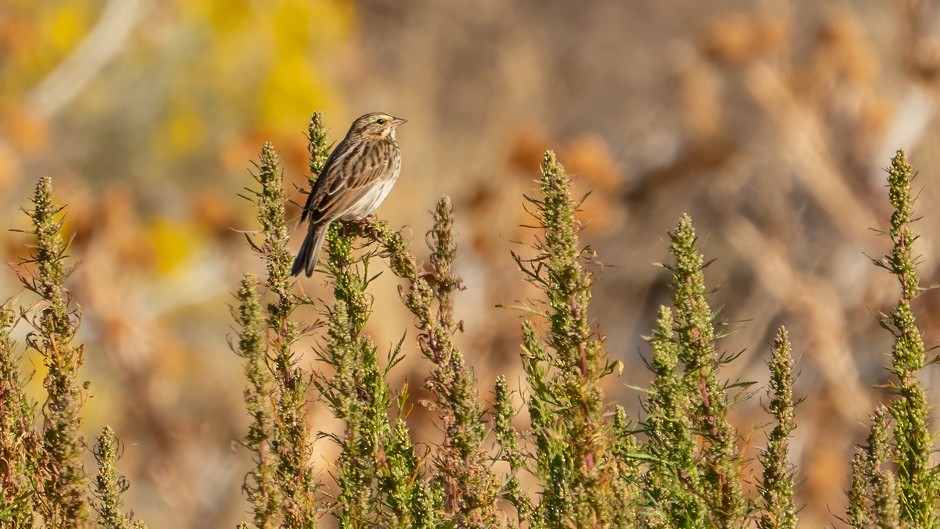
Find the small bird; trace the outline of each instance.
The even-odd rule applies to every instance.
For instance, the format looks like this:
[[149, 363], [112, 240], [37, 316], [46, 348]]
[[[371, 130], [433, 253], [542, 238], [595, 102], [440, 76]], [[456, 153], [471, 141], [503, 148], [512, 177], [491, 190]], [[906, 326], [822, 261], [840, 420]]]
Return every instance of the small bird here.
[[308, 231], [293, 265], [291, 273], [296, 276], [303, 270], [308, 278], [312, 275], [329, 225], [335, 220], [352, 220], [365, 218], [373, 212], [387, 196], [399, 175], [401, 167], [401, 155], [396, 139], [396, 128], [407, 121], [381, 112], [376, 112], [362, 115], [354, 121], [345, 137], [331, 153], [307, 198], [301, 217], [301, 223], [309, 218]]

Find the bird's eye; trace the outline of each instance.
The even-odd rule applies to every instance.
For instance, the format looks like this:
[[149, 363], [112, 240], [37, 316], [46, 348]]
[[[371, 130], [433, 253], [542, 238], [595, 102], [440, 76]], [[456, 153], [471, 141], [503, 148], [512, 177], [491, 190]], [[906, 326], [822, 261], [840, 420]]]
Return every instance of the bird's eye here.
[[386, 123], [386, 119], [384, 118], [380, 118], [375, 122], [380, 125], [384, 125]]

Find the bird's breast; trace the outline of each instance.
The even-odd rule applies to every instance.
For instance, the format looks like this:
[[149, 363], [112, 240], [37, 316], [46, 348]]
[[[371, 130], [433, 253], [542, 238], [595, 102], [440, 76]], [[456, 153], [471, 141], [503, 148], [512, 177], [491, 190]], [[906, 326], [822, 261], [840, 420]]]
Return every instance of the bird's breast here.
[[400, 171], [400, 158], [395, 161], [395, 167], [390, 170], [388, 176], [381, 179], [373, 185], [364, 193], [360, 199], [355, 202], [341, 218], [344, 220], [351, 220], [363, 218], [369, 215], [378, 208], [390, 192], [396, 181]]

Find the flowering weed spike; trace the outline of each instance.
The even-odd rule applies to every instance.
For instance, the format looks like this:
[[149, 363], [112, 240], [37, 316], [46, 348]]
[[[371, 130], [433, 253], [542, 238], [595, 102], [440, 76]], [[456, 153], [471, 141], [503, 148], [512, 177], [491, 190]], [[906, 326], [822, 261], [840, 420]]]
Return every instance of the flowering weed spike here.
[[781, 326], [774, 339], [772, 357], [769, 363], [770, 381], [768, 392], [769, 410], [772, 414], [776, 423], [769, 437], [767, 447], [759, 458], [764, 469], [760, 487], [761, 508], [758, 524], [759, 529], [795, 529], [797, 524], [796, 510], [793, 499], [794, 487], [794, 469], [788, 461], [790, 435], [796, 427], [794, 412], [793, 383], [793, 367], [792, 350], [786, 329]]
[[276, 329], [276, 324], [286, 322], [290, 314], [296, 306], [296, 301], [288, 292], [293, 283], [290, 273], [292, 258], [286, 247], [288, 236], [285, 214], [286, 195], [283, 189], [283, 172], [279, 158], [272, 144], [266, 142], [261, 150], [256, 179], [261, 188], [255, 192], [258, 213], [257, 218], [259, 222], [263, 239], [261, 246], [261, 254], [266, 266], [266, 287], [276, 295], [276, 302], [268, 307], [269, 326]]
[[914, 198], [911, 191], [911, 184], [915, 176], [903, 150], [898, 150], [888, 170], [888, 180], [889, 200], [894, 209], [890, 221], [889, 236], [894, 244], [891, 252], [887, 259], [890, 264], [890, 270], [898, 279], [901, 285], [902, 299], [910, 301], [916, 297], [919, 291], [919, 287], [912, 246], [917, 238], [913, 234], [910, 226], [914, 219], [913, 214]]
[[27, 338], [28, 345], [39, 352], [48, 371], [43, 383], [47, 396], [43, 409], [45, 423], [42, 438], [43, 494], [48, 501], [40, 503], [46, 525], [61, 527], [76, 527], [86, 522], [89, 513], [81, 464], [83, 450], [78, 438], [78, 429], [81, 422], [80, 413], [84, 396], [78, 378], [78, 370], [83, 362], [83, 347], [71, 344], [81, 319], [78, 310], [70, 308], [71, 294], [63, 284], [71, 272], [65, 263], [66, 245], [61, 234], [62, 221], [59, 215], [62, 209], [54, 205], [52, 183], [50, 177], [43, 177], [37, 184], [33, 198], [33, 207], [28, 213], [32, 221], [35, 245], [24, 264], [33, 264], [32, 270], [21, 274], [20, 279], [27, 289], [37, 294], [45, 302], [37, 316], [30, 321], [35, 330]]
[[[915, 266], [918, 261], [912, 246], [917, 239], [911, 228], [914, 218], [914, 196], [911, 189], [914, 173], [903, 151], [899, 150], [892, 159], [888, 174], [889, 201], [893, 207], [888, 234], [892, 242], [891, 252], [874, 264], [887, 270], [898, 279], [901, 297], [891, 314], [882, 318], [882, 326], [894, 336], [890, 371], [893, 375], [891, 386], [896, 397], [887, 408], [880, 407], [873, 416], [868, 448], [859, 451], [854, 460], [852, 487], [849, 492], [848, 522], [855, 527], [894, 527], [900, 525], [905, 527], [930, 528], [940, 525], [938, 498], [940, 494], [940, 476], [930, 460], [935, 434], [931, 431], [929, 421], [930, 415], [925, 391], [917, 375], [927, 362], [923, 337], [916, 323], [911, 304], [921, 291]], [[888, 415], [894, 419], [894, 428], [888, 428]], [[886, 462], [895, 463], [894, 473]]]
[[142, 526], [142, 522], [135, 523], [132, 516], [124, 513], [122, 495], [129, 486], [125, 478], [119, 475], [117, 469], [117, 461], [120, 456], [119, 451], [119, 442], [113, 430], [109, 426], [105, 426], [95, 445], [94, 453], [98, 466], [98, 471], [95, 481], [94, 491], [97, 499], [94, 503], [94, 507], [98, 515], [98, 526], [107, 529], [128, 529]]
[[37, 459], [39, 441], [33, 429], [34, 417], [34, 406], [24, 392], [24, 381], [20, 368], [20, 360], [15, 352], [15, 343], [10, 334], [16, 320], [16, 312], [10, 304], [0, 305], [0, 463], [0, 512], [4, 513], [0, 520], [12, 527], [32, 528], [35, 522], [34, 502], [29, 501], [29, 494], [39, 489]]
[[858, 449], [853, 459], [851, 487], [849, 491], [849, 502], [846, 522], [852, 527], [857, 529], [902, 527], [895, 475], [887, 466], [894, 458], [889, 440], [888, 409], [880, 405], [873, 414], [867, 445]]
[[646, 507], [639, 512], [644, 524], [654, 526], [659, 519], [670, 527], [699, 527], [705, 525], [706, 509], [701, 492], [703, 488], [701, 472], [696, 458], [696, 440], [694, 436], [694, 424], [689, 412], [692, 405], [690, 396], [678, 370], [680, 349], [673, 329], [673, 313], [668, 307], [660, 307], [657, 326], [649, 340], [653, 356], [648, 365], [655, 375], [644, 407], [647, 415], [641, 425], [647, 436], [646, 449], [654, 462], [648, 467], [643, 482]]
[[499, 459], [509, 464], [509, 472], [504, 481], [503, 488], [501, 495], [514, 506], [517, 512], [517, 520], [520, 525], [529, 519], [532, 508], [530, 499], [522, 488], [518, 478], [518, 473], [525, 469], [526, 457], [522, 449], [522, 436], [511, 424], [516, 412], [513, 407], [511, 393], [506, 377], [501, 375], [497, 378], [494, 393], [493, 415], [494, 419], [494, 432], [500, 452]]
[[487, 435], [475, 377], [452, 338], [460, 327], [454, 316], [454, 294], [461, 286], [460, 280], [451, 271], [456, 252], [453, 231], [453, 208], [450, 198], [445, 196], [438, 203], [434, 213], [434, 225], [430, 233], [432, 288], [436, 302], [436, 311], [430, 305], [423, 311], [424, 317], [419, 315], [419, 343], [422, 353], [435, 365], [424, 386], [434, 394], [444, 436], [437, 458], [438, 479], [442, 479], [445, 496], [445, 508], [449, 509], [457, 526], [500, 527], [496, 503], [499, 493], [499, 485], [490, 467], [490, 461], [483, 444]]
[[615, 438], [600, 384], [601, 379], [615, 369], [603, 347], [603, 339], [592, 331], [588, 314], [592, 277], [581, 268], [580, 258], [582, 252], [577, 234], [580, 226], [575, 217], [578, 205], [571, 197], [571, 179], [552, 152], [546, 152], [541, 166], [540, 199], [528, 199], [535, 207], [533, 214], [541, 230], [541, 238], [532, 244], [538, 256], [530, 260], [514, 257], [527, 279], [545, 293], [545, 317], [550, 327], [543, 344], [531, 324], [525, 324], [523, 334], [523, 361], [532, 393], [528, 404], [536, 446], [536, 474], [544, 489], [533, 524], [558, 527], [568, 524], [581, 527], [611, 524], [622, 503], [613, 484], [619, 479], [617, 465], [611, 451]]
[[745, 523], [746, 505], [740, 481], [740, 468], [736, 446], [737, 434], [727, 420], [728, 400], [724, 386], [718, 379], [718, 369], [722, 361], [715, 348], [715, 333], [712, 321], [714, 315], [707, 301], [703, 270], [703, 257], [696, 247], [696, 237], [691, 218], [683, 214], [675, 231], [670, 232], [671, 243], [670, 251], [677, 261], [673, 270], [673, 282], [675, 310], [673, 327], [677, 335], [678, 357], [685, 367], [684, 378], [685, 391], [691, 396], [691, 415], [694, 427], [703, 437], [702, 457], [703, 485], [701, 493], [714, 517], [713, 523], [722, 528], [736, 528]]
[[[280, 500], [279, 511], [281, 524], [292, 528], [311, 529], [316, 526], [317, 515], [314, 502], [317, 485], [313, 472], [311, 458], [311, 444], [307, 430], [306, 395], [308, 375], [298, 366], [293, 346], [302, 334], [302, 329], [291, 316], [298, 305], [298, 299], [289, 292], [294, 283], [290, 273], [292, 258], [286, 247], [288, 236], [285, 215], [286, 196], [283, 187], [283, 174], [278, 156], [270, 143], [266, 143], [262, 148], [255, 178], [260, 188], [249, 191], [258, 211], [257, 217], [262, 239], [260, 244], [250, 243], [260, 254], [267, 270], [263, 284], [271, 299], [265, 306], [263, 319], [266, 328], [269, 369], [273, 375], [271, 432], [268, 433], [270, 454], [263, 451], [267, 445], [258, 444], [258, 462], [271, 456], [277, 490], [261, 501], [266, 511], [276, 496]], [[255, 518], [262, 521], [272, 519], [266, 512], [255, 512]], [[256, 468], [257, 472], [270, 470]]]
[[631, 422], [628, 418], [626, 410], [622, 406], [616, 405], [614, 413], [613, 423], [614, 441], [611, 450], [617, 469], [617, 478], [612, 484], [612, 501], [614, 505], [612, 519], [612, 526], [617, 527], [637, 527], [640, 523], [637, 506], [637, 500], [641, 495], [641, 488], [642, 472], [640, 459], [636, 456], [640, 453], [639, 444], [634, 434], [637, 425]]
[[326, 129], [322, 111], [315, 111], [309, 123], [307, 136], [308, 142], [309, 164], [310, 173], [309, 177], [311, 186], [323, 169], [330, 153], [330, 148], [326, 143]]
[[454, 293], [462, 288], [460, 280], [451, 270], [456, 251], [453, 230], [453, 207], [450, 198], [445, 196], [438, 203], [433, 214], [435, 224], [427, 235], [431, 250], [430, 269], [426, 275], [419, 274], [415, 261], [408, 251], [401, 233], [393, 232], [384, 222], [374, 221], [350, 227], [358, 234], [378, 243], [381, 248], [380, 253], [389, 259], [391, 271], [410, 284], [402, 293], [404, 304], [415, 317], [419, 334], [417, 338], [420, 351], [434, 366], [424, 385], [434, 397], [434, 409], [438, 415], [444, 439], [434, 458], [435, 468], [434, 480], [442, 493], [447, 518], [458, 527], [499, 527], [501, 522], [496, 503], [500, 493], [498, 481], [490, 466], [490, 458], [483, 444], [487, 434], [475, 379], [453, 337], [461, 327], [454, 314]]
[[[35, 527], [82, 528], [89, 526], [92, 508], [98, 511], [98, 524], [104, 527], [126, 527], [132, 520], [121, 512], [119, 494], [127, 483], [116, 478], [115, 460], [107, 454], [100, 458], [100, 472], [96, 490], [89, 487], [90, 478], [81, 467], [86, 446], [79, 436], [80, 415], [88, 383], [80, 384], [77, 373], [83, 363], [84, 347], [73, 343], [81, 321], [79, 310], [72, 307], [72, 296], [64, 284], [73, 269], [66, 264], [67, 245], [61, 233], [63, 221], [62, 208], [54, 205], [52, 180], [44, 176], [37, 184], [32, 199], [32, 207], [26, 212], [32, 222], [30, 253], [20, 264], [17, 274], [24, 287], [40, 299], [28, 309], [19, 308], [19, 314], [10, 303], [0, 306], [0, 527], [29, 528]], [[25, 338], [26, 345], [40, 354], [47, 373], [42, 381], [47, 396], [42, 407], [42, 421], [37, 420], [34, 404], [28, 399], [11, 332], [18, 316], [32, 328]], [[118, 442], [109, 428], [103, 435], [113, 446]], [[105, 489], [102, 484], [110, 478], [115, 486]], [[34, 429], [37, 422], [42, 423], [41, 432]], [[98, 501], [90, 497], [89, 492], [94, 492]]]
[[385, 463], [381, 469], [380, 487], [388, 499], [384, 501], [400, 527], [429, 528], [438, 527], [441, 522], [441, 505], [428, 506], [428, 502], [432, 497], [430, 485], [419, 475], [420, 460], [412, 443], [406, 422], [408, 405], [408, 387], [406, 383], [397, 397], [398, 416], [391, 435], [385, 446]]
[[[372, 278], [369, 272], [371, 252], [357, 258], [353, 254], [355, 238], [367, 231], [368, 223], [336, 224], [329, 228], [326, 270], [333, 282], [335, 302], [328, 312], [327, 338], [317, 352], [321, 360], [334, 370], [330, 378], [318, 374], [315, 380], [323, 399], [334, 415], [346, 423], [343, 436], [333, 436], [341, 447], [336, 473], [339, 492], [331, 508], [341, 527], [416, 526], [433, 522], [437, 517], [422, 518], [429, 496], [427, 485], [417, 476], [417, 464], [404, 421], [403, 401], [399, 401], [399, 417], [393, 428], [388, 417], [391, 400], [385, 374], [400, 360], [400, 344], [387, 356], [385, 369], [379, 367], [375, 344], [363, 329], [371, 313], [371, 303], [365, 292]], [[403, 503], [410, 498], [412, 503]]]
[[254, 467], [247, 476], [243, 488], [252, 506], [255, 528], [264, 529], [273, 526], [280, 503], [278, 487], [274, 480], [276, 470], [270, 452], [270, 447], [273, 424], [271, 400], [272, 383], [267, 357], [266, 327], [259, 294], [257, 278], [251, 274], [246, 274], [237, 293], [238, 306], [235, 316], [238, 327], [238, 340], [235, 351], [244, 361], [243, 369], [248, 385], [244, 391], [244, 399], [251, 422], [244, 441], [246, 447], [254, 453]]
[[[710, 368], [716, 364], [718, 356], [714, 346], [714, 327], [712, 321], [713, 315], [707, 300], [703, 269], [704, 258], [696, 247], [697, 237], [689, 215], [682, 215], [676, 229], [669, 234], [671, 239], [670, 251], [676, 260], [673, 278], [673, 283], [675, 310], [675, 327], [678, 334], [680, 359], [689, 369], [691, 377], [698, 377], [697, 369]], [[698, 387], [697, 381], [693, 381], [693, 386]]]
[[891, 371], [895, 377], [893, 387], [898, 398], [888, 408], [895, 421], [894, 438], [898, 468], [897, 483], [901, 520], [915, 527], [936, 527], [940, 521], [937, 514], [940, 478], [930, 462], [934, 436], [929, 427], [929, 409], [924, 389], [916, 373], [926, 365], [926, 353], [922, 335], [916, 324], [910, 303], [921, 292], [915, 267], [916, 259], [912, 245], [917, 239], [912, 230], [914, 199], [911, 189], [914, 174], [902, 151], [898, 151], [888, 172], [889, 199], [894, 208], [888, 233], [893, 243], [891, 252], [883, 261], [891, 273], [896, 276], [900, 285], [900, 299], [896, 308], [883, 324], [894, 334]]

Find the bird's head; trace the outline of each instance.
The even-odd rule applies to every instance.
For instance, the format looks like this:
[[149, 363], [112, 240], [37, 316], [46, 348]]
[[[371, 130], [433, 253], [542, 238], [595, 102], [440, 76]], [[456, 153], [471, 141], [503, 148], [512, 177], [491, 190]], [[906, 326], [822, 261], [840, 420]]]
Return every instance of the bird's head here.
[[401, 118], [397, 118], [386, 113], [378, 112], [362, 115], [353, 122], [350, 132], [359, 135], [377, 138], [388, 138], [395, 139], [395, 132], [397, 127], [407, 121]]

